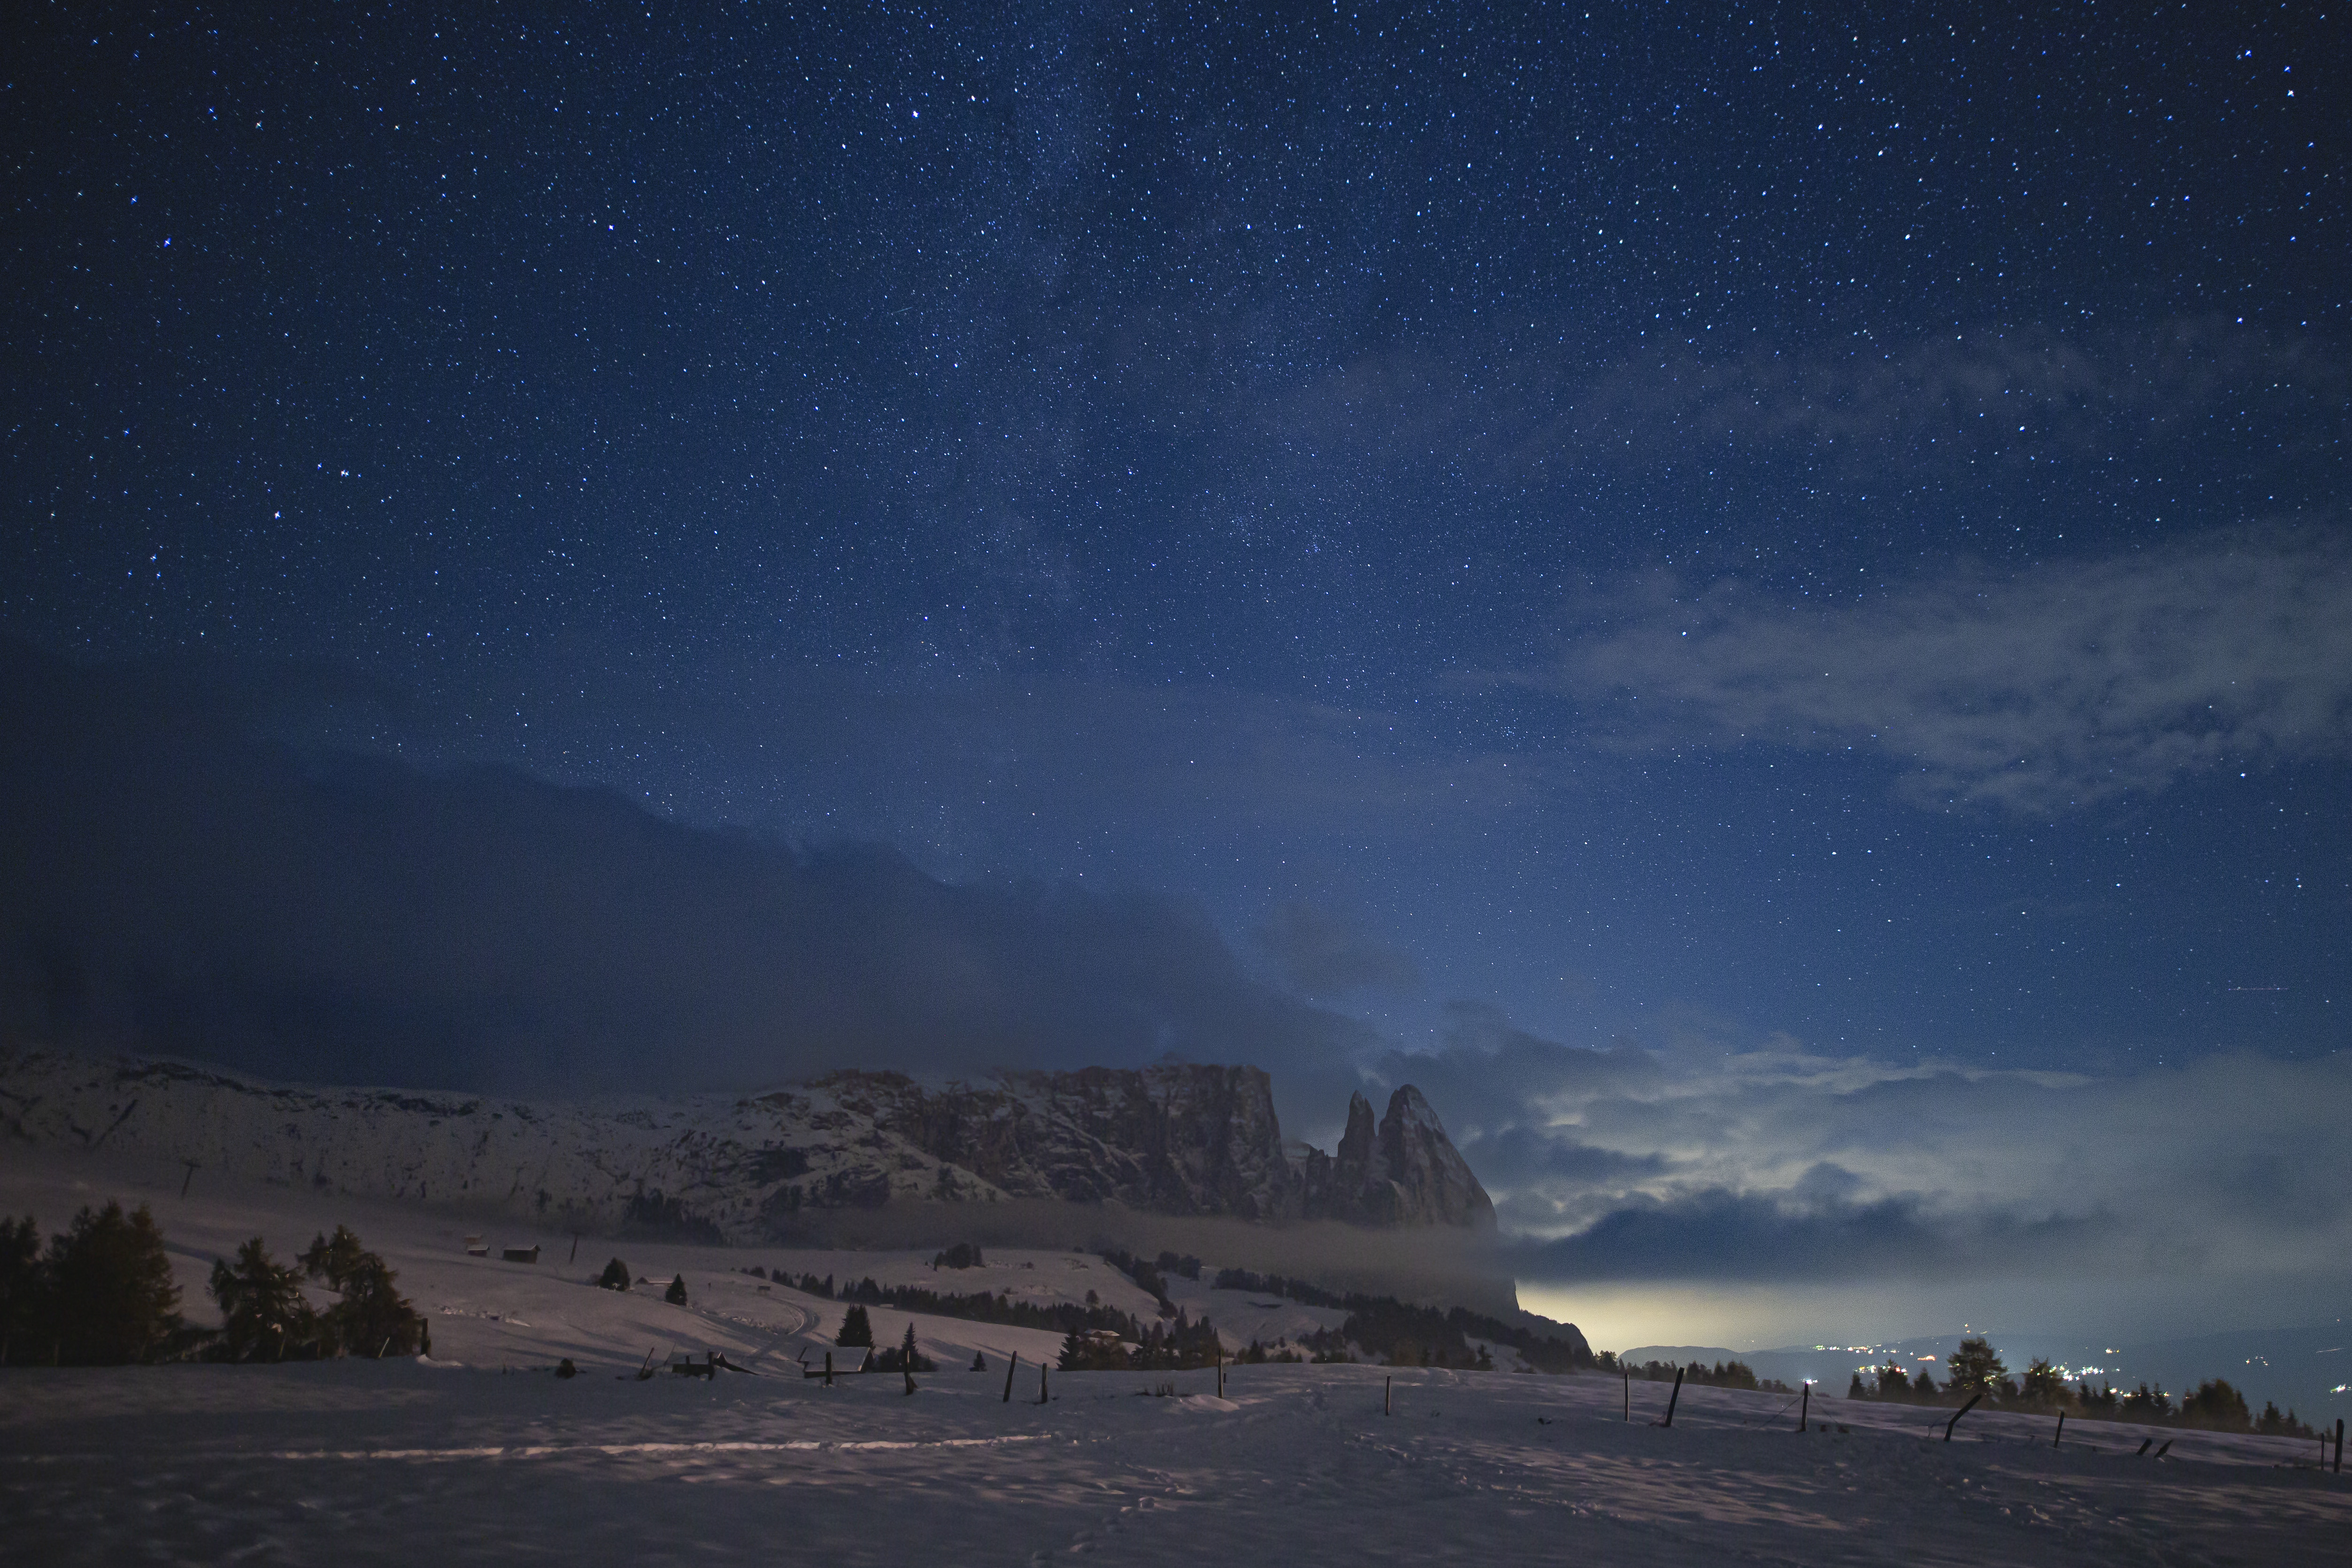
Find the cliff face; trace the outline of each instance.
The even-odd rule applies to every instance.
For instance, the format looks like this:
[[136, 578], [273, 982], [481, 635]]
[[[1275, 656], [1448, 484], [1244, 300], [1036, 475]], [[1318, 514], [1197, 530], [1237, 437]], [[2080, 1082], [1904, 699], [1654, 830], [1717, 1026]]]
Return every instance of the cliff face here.
[[1400, 1089], [1377, 1129], [1368, 1101], [1356, 1095], [1338, 1157], [1283, 1143], [1266, 1074], [1251, 1067], [1186, 1066], [1003, 1074], [986, 1082], [929, 1087], [898, 1073], [845, 1072], [760, 1096], [562, 1104], [378, 1089], [281, 1087], [175, 1062], [34, 1052], [0, 1059], [0, 1136], [22, 1144], [126, 1151], [254, 1179], [469, 1207], [583, 1229], [648, 1228], [744, 1244], [778, 1237], [804, 1211], [1024, 1198], [1118, 1203], [1144, 1212], [1270, 1221], [1326, 1217], [1363, 1225], [1493, 1226], [1492, 1205], [1416, 1089]]

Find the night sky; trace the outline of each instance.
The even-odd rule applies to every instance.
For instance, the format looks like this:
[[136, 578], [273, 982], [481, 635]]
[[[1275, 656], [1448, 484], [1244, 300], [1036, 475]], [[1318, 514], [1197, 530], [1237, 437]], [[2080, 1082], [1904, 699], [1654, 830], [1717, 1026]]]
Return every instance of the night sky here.
[[2041, 1324], [2214, 1327], [2340, 1312], [2352, 1216], [2336, 1180], [2352, 1102], [2352, 536], [2343, 508], [2352, 397], [2344, 22], [2325, 8], [2072, 5], [1857, 7], [925, 7], [379, 8], [267, 22], [247, 9], [20, 7], [5, 26], [0, 511], [0, 972], [11, 1038], [174, 1053], [298, 1076], [562, 1092], [752, 1084], [850, 1062], [924, 1069], [1248, 1058], [1275, 1070], [1286, 1129], [1328, 1142], [1351, 1087], [1421, 1082], [1496, 1195], [1530, 1291], [1601, 1322], [1767, 1338], [1844, 1302], [1846, 1331], [1927, 1331], [1987, 1310]]

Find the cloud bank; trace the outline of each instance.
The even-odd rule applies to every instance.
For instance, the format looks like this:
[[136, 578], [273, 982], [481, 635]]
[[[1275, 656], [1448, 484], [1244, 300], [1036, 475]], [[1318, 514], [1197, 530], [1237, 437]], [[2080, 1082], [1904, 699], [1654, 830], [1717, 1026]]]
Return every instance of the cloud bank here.
[[939, 1071], [1142, 1062], [1166, 1056], [1257, 1062], [1290, 1087], [1344, 1105], [1349, 1060], [1375, 1044], [1369, 1029], [1255, 979], [1199, 911], [1165, 898], [1031, 882], [944, 883], [874, 845], [793, 846], [669, 823], [606, 791], [560, 787], [504, 768], [430, 773], [359, 752], [297, 752], [264, 733], [270, 715], [317, 689], [260, 691], [244, 676], [72, 666], [0, 643], [0, 1024], [12, 1037], [193, 1056], [289, 1078], [517, 1090], [667, 1089], [775, 1081], [846, 1064]]
[[1974, 570], [1840, 602], [1763, 605], [1755, 592], [1727, 583], [1580, 642], [1540, 681], [1591, 703], [1619, 746], [1768, 743], [1819, 751], [1874, 749], [1906, 763], [1905, 791], [1918, 800], [1958, 799], [2042, 816], [2131, 793], [2155, 792], [2189, 775], [2314, 758], [2352, 758], [2352, 544], [2341, 534], [2249, 530], [2102, 559], [2052, 563], [2014, 577]]
[[2107, 1077], [1822, 1056], [1783, 1037], [1739, 1050], [1696, 1030], [1657, 1050], [1587, 1050], [1539, 1040], [1480, 1005], [1456, 1005], [1454, 1027], [1442, 1051], [1383, 1058], [1380, 1077], [1416, 1081], [1454, 1107], [1458, 1140], [1521, 1242], [1517, 1262], [1522, 1279], [1556, 1284], [1650, 1280], [1732, 1284], [1804, 1279], [1951, 1280], [1986, 1276], [2222, 1277], [2264, 1273], [2346, 1274], [2352, 1199], [2313, 1175], [2308, 1160], [2352, 1122], [2352, 1063], [2336, 1055], [2299, 1062], [2237, 1055]]

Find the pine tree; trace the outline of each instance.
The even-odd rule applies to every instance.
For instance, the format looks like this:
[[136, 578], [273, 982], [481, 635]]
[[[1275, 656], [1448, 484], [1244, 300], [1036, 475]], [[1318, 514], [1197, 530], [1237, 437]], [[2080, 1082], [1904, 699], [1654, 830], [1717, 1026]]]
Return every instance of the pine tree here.
[[2021, 1388], [2021, 1396], [2026, 1402], [2047, 1408], [2060, 1407], [2068, 1402], [2068, 1391], [2062, 1375], [2046, 1358], [2036, 1357], [2032, 1360], [2022, 1377]]
[[987, 1369], [987, 1365], [983, 1352], [976, 1351], [974, 1360], [970, 1370], [978, 1373], [984, 1373]]
[[2227, 1431], [2248, 1431], [2253, 1422], [2242, 1394], [2224, 1380], [2215, 1379], [2201, 1383], [2193, 1393], [2183, 1397], [2180, 1413], [2182, 1418], [2192, 1425]]
[[29, 1359], [46, 1313], [46, 1289], [38, 1230], [34, 1217], [28, 1215], [18, 1220], [0, 1220], [0, 1365], [7, 1364], [12, 1358]]
[[624, 1262], [615, 1257], [609, 1261], [598, 1280], [600, 1288], [618, 1291], [627, 1291], [630, 1288], [632, 1278], [631, 1271]]
[[422, 1353], [428, 1338], [423, 1318], [395, 1289], [396, 1275], [380, 1256], [366, 1250], [350, 1227], [339, 1225], [332, 1237], [317, 1237], [299, 1259], [306, 1273], [337, 1289], [342, 1299], [321, 1317], [329, 1339], [344, 1353], [369, 1356]]
[[1948, 1371], [1947, 1388], [1953, 1395], [1963, 1396], [1972, 1394], [1996, 1392], [2006, 1377], [2007, 1369], [1987, 1340], [1979, 1337], [1965, 1340], [1947, 1361]]
[[208, 1289], [223, 1313], [222, 1349], [233, 1363], [258, 1359], [279, 1360], [295, 1345], [316, 1342], [319, 1320], [303, 1293], [301, 1270], [271, 1260], [262, 1237], [255, 1236], [238, 1248], [235, 1268], [225, 1260], [215, 1260]]
[[116, 1364], [153, 1359], [163, 1354], [185, 1327], [176, 1310], [180, 1299], [161, 1234], [145, 1205], [126, 1216], [118, 1202], [110, 1202], [101, 1211], [81, 1210], [67, 1233], [53, 1237], [46, 1269], [57, 1359], [69, 1364]]
[[910, 1321], [907, 1325], [900, 1344], [883, 1358], [882, 1370], [902, 1370], [911, 1372], [929, 1372], [935, 1370], [935, 1363], [922, 1355], [918, 1348], [915, 1326]]
[[321, 1279], [339, 1292], [344, 1289], [346, 1282], [362, 1265], [362, 1260], [369, 1257], [356, 1235], [346, 1226], [339, 1225], [331, 1238], [314, 1233], [314, 1241], [297, 1259], [310, 1278]]
[[846, 1310], [835, 1340], [836, 1346], [871, 1348], [874, 1343], [871, 1323], [866, 1309], [862, 1305], [852, 1305]]
[[664, 1298], [667, 1302], [683, 1307], [688, 1304], [688, 1294], [681, 1273], [676, 1276], [665, 1292]]

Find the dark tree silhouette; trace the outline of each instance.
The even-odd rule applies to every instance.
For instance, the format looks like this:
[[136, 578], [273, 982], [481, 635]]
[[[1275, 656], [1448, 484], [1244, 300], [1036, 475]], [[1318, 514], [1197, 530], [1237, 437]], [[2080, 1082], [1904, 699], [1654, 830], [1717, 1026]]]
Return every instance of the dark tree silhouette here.
[[2023, 1400], [2035, 1405], [2049, 1408], [2063, 1406], [2069, 1401], [2068, 1388], [2060, 1372], [2045, 1358], [2037, 1357], [2028, 1365], [2021, 1383], [2021, 1395]]
[[600, 1288], [619, 1291], [626, 1291], [630, 1288], [632, 1278], [631, 1272], [627, 1266], [617, 1258], [613, 1258], [605, 1267], [598, 1281]]
[[339, 1225], [331, 1238], [319, 1236], [299, 1259], [310, 1278], [324, 1279], [342, 1299], [321, 1317], [329, 1336], [342, 1353], [376, 1357], [387, 1354], [414, 1354], [429, 1349], [429, 1337], [424, 1319], [395, 1289], [396, 1275], [379, 1256], [365, 1249], [350, 1227]]
[[1962, 1398], [1971, 1394], [1998, 1392], [2007, 1376], [2007, 1368], [1986, 1339], [1979, 1337], [1964, 1340], [1948, 1360], [1947, 1389], [1952, 1394]]
[[38, 1331], [46, 1317], [46, 1283], [38, 1229], [34, 1217], [28, 1215], [18, 1220], [0, 1220], [0, 1365], [16, 1358], [31, 1359]]
[[875, 1342], [867, 1310], [863, 1305], [853, 1305], [846, 1310], [835, 1341], [837, 1346], [871, 1348]]
[[2179, 1416], [2189, 1425], [2227, 1431], [2248, 1431], [2253, 1427], [2252, 1418], [2242, 1394], [2225, 1380], [2214, 1379], [2201, 1383], [2194, 1392], [2183, 1397]]
[[688, 1295], [681, 1272], [676, 1276], [665, 1291], [664, 1300], [670, 1304], [684, 1306], [688, 1305]]
[[276, 1263], [268, 1254], [263, 1237], [254, 1237], [239, 1247], [234, 1267], [225, 1260], [215, 1260], [208, 1289], [225, 1317], [220, 1346], [229, 1360], [282, 1359], [293, 1346], [316, 1343], [320, 1334], [319, 1319], [303, 1293], [301, 1270]]
[[69, 1364], [117, 1364], [151, 1360], [163, 1355], [185, 1328], [176, 1310], [180, 1299], [159, 1228], [144, 1205], [127, 1216], [117, 1201], [97, 1212], [83, 1208], [66, 1233], [53, 1237], [46, 1269], [52, 1338], [57, 1359]]

